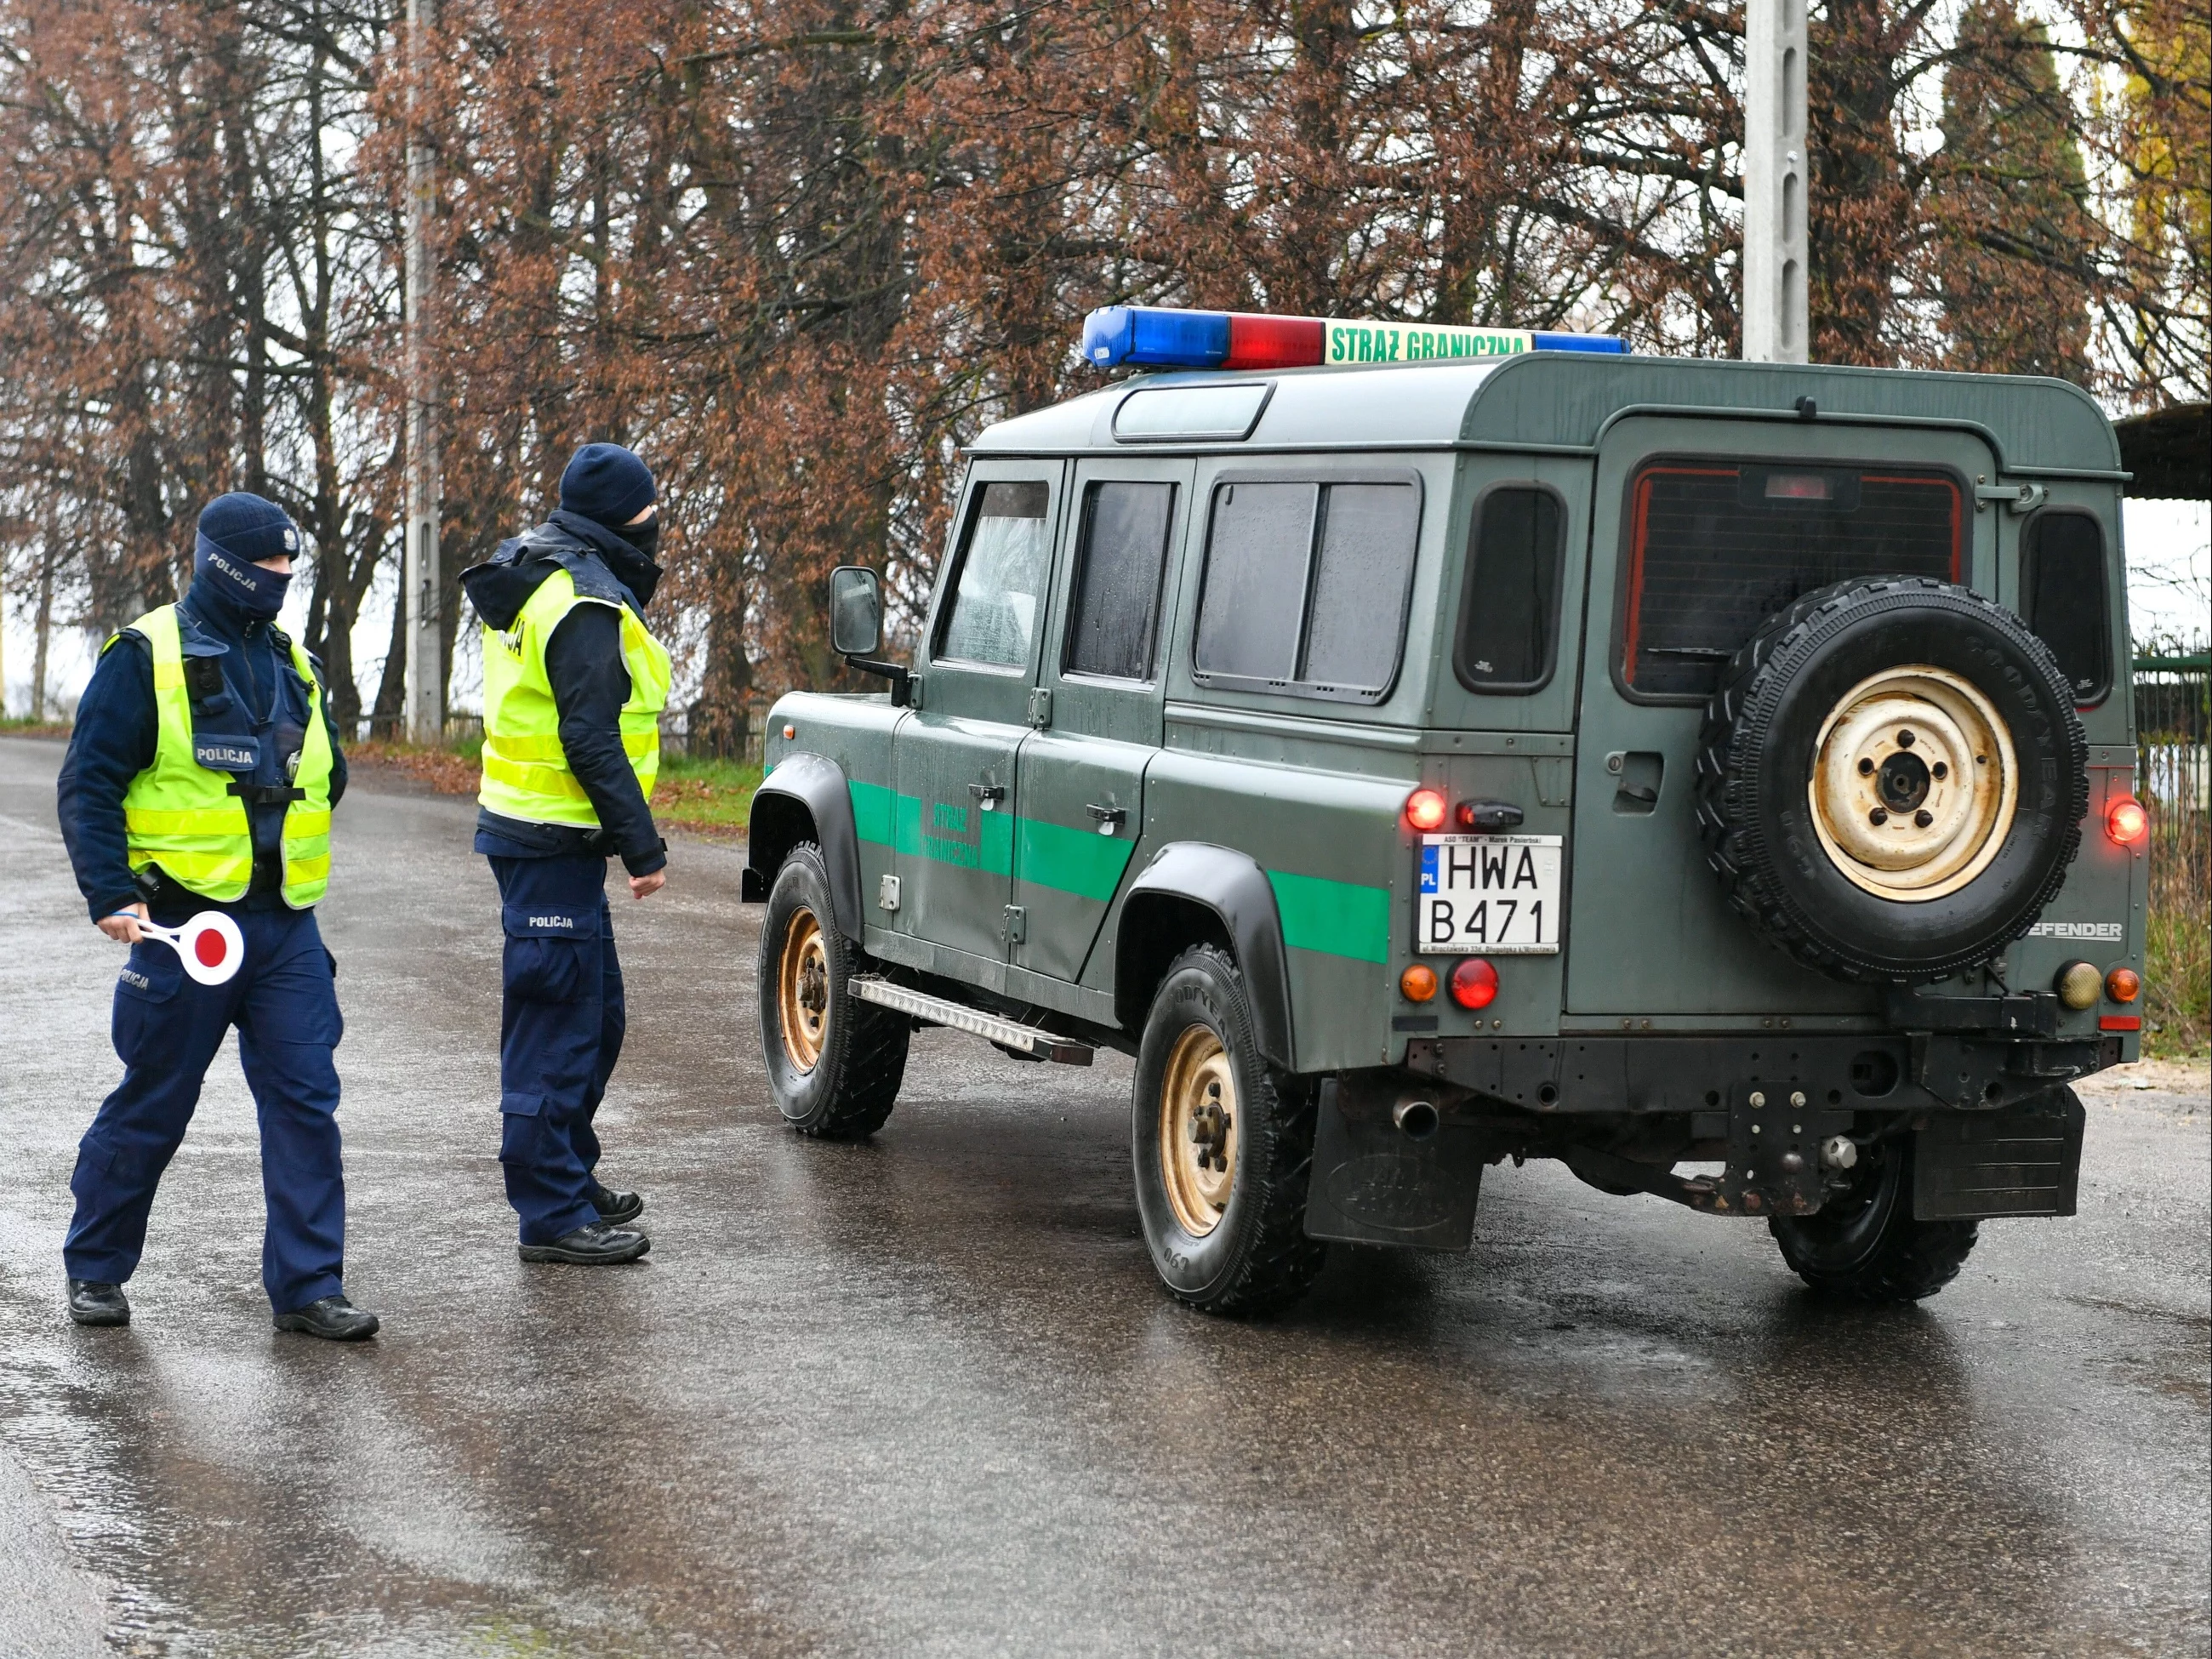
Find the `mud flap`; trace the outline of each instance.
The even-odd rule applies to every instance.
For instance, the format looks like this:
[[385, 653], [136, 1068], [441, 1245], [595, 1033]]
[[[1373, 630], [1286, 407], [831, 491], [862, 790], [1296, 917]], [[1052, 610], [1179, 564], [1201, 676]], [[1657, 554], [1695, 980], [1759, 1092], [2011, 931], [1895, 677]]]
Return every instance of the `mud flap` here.
[[1916, 1135], [1913, 1212], [1917, 1220], [1975, 1219], [2003, 1217], [2070, 1217], [2076, 1213], [2078, 1176], [2086, 1116], [2082, 1105], [2067, 1091], [2054, 1091], [1999, 1112], [1938, 1114]]
[[1321, 1084], [1305, 1230], [1310, 1237], [1334, 1241], [1458, 1251], [1468, 1249], [1487, 1145], [1481, 1131], [1471, 1126], [1443, 1122], [1425, 1139], [1414, 1140], [1395, 1127], [1391, 1112], [1401, 1096], [1419, 1093], [1399, 1082], [1378, 1085], [1330, 1076]]

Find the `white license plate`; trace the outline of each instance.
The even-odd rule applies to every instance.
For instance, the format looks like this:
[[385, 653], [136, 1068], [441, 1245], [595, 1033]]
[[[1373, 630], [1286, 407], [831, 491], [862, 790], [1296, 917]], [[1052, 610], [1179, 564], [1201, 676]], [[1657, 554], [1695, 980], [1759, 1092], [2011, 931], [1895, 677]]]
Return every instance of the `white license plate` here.
[[1417, 948], [1423, 952], [1516, 954], [1553, 953], [1559, 950], [1562, 836], [1433, 835], [1422, 837], [1417, 900]]

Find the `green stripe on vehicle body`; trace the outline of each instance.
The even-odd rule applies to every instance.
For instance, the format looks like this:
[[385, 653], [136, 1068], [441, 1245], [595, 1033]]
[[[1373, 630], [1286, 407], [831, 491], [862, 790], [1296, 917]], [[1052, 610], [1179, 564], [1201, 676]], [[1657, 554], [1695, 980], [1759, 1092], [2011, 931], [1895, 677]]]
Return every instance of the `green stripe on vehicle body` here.
[[1285, 942], [1288, 946], [1380, 964], [1388, 962], [1390, 939], [1390, 897], [1386, 889], [1271, 870], [1267, 873], [1276, 896]]
[[1018, 871], [1020, 878], [1097, 902], [1109, 902], [1117, 890], [1134, 846], [1133, 842], [1091, 830], [1077, 830], [1028, 817], [1018, 820]]
[[1110, 900], [1126, 868], [1133, 846], [1127, 841], [999, 811], [976, 813], [977, 840], [930, 833], [923, 825], [923, 801], [880, 786], [850, 781], [857, 837], [865, 842], [890, 846], [901, 854], [996, 875], [1010, 875], [1015, 871], [1018, 842], [1022, 878], [1100, 902]]
[[[977, 842], [925, 832], [921, 800], [878, 785], [850, 781], [856, 833], [862, 841], [892, 847], [902, 854], [995, 875], [1012, 875], [1018, 866], [1022, 879], [1097, 902], [1109, 902], [1118, 890], [1134, 847], [1131, 841], [1004, 812], [979, 813]], [[1379, 964], [1389, 961], [1391, 902], [1386, 889], [1273, 870], [1267, 875], [1275, 894], [1285, 942], [1289, 946]]]
[[977, 812], [977, 840], [971, 842], [963, 837], [932, 833], [923, 823], [921, 799], [902, 794], [896, 796], [891, 846], [901, 854], [996, 875], [1012, 875], [1015, 824], [1012, 813]]
[[854, 811], [856, 836], [862, 841], [887, 845], [893, 843], [896, 797], [894, 790], [880, 786], [852, 780], [848, 785]]

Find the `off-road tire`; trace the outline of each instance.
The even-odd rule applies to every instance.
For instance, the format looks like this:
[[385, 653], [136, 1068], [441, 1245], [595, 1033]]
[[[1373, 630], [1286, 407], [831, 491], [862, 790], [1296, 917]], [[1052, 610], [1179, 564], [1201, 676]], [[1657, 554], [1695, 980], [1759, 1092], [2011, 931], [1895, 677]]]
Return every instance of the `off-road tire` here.
[[[1846, 580], [1806, 595], [1763, 624], [1733, 658], [1705, 711], [1697, 760], [1698, 819], [1705, 851], [1733, 908], [1770, 941], [1821, 974], [1849, 981], [1908, 983], [1936, 981], [1986, 963], [2027, 932], [2059, 890], [2077, 853], [2087, 803], [2087, 744], [2070, 687], [2049, 649], [2009, 611], [1963, 587], [1928, 578]], [[1855, 686], [1882, 670], [1924, 663], [1968, 681], [2004, 719], [2017, 756], [2018, 797], [2011, 823], [1990, 863], [1957, 890], [1919, 902], [1894, 902], [1855, 885], [1820, 846], [1808, 795], [1820, 722]]]
[[[762, 1044], [770, 1088], [785, 1120], [802, 1135], [835, 1140], [861, 1139], [879, 1129], [893, 1110], [907, 1060], [912, 1025], [906, 1015], [849, 997], [846, 990], [855, 975], [866, 971], [866, 959], [837, 927], [833, 918], [831, 884], [819, 848], [812, 842], [800, 842], [786, 855], [771, 888], [761, 935], [757, 976]], [[786, 941], [803, 911], [817, 919], [827, 972], [827, 1008], [818, 1059], [808, 1068], [786, 1050], [777, 977]]]
[[1913, 1302], [1935, 1294], [1956, 1277], [1977, 1241], [1978, 1223], [1970, 1220], [1917, 1221], [1912, 1216], [1913, 1152], [1910, 1138], [1899, 1138], [1869, 1147], [1863, 1176], [1849, 1193], [1833, 1197], [1813, 1216], [1770, 1218], [1769, 1229], [1789, 1266], [1817, 1291], [1879, 1303]]
[[[1132, 1147], [1136, 1192], [1144, 1234], [1159, 1279], [1179, 1300], [1206, 1312], [1229, 1316], [1260, 1315], [1285, 1307], [1305, 1292], [1326, 1260], [1326, 1246], [1304, 1233], [1318, 1091], [1314, 1080], [1277, 1071], [1261, 1057], [1243, 975], [1232, 958], [1215, 946], [1200, 945], [1185, 951], [1171, 963], [1153, 999], [1137, 1057], [1133, 1099]], [[1168, 1193], [1160, 1147], [1160, 1095], [1170, 1054], [1182, 1035], [1195, 1024], [1210, 1028], [1220, 1043], [1235, 1082], [1238, 1138], [1230, 1196], [1218, 1221], [1204, 1237], [1194, 1237], [1179, 1223]]]

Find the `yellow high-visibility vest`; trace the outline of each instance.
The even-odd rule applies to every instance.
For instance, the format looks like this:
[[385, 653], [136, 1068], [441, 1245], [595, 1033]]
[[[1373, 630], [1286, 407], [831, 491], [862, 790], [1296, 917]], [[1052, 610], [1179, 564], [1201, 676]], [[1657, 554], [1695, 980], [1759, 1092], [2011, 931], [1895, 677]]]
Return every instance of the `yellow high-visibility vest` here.
[[[166, 875], [200, 896], [224, 903], [245, 896], [253, 873], [251, 830], [246, 801], [229, 793], [232, 774], [203, 766], [198, 762], [176, 607], [158, 606], [131, 625], [150, 646], [158, 732], [155, 763], [134, 778], [124, 798], [128, 859], [134, 872], [158, 864]], [[307, 908], [324, 896], [329, 880], [332, 753], [323, 715], [322, 690], [303, 647], [288, 641], [294, 666], [308, 688], [308, 716], [297, 769], [290, 784], [305, 797], [288, 803], [282, 831], [283, 898], [294, 909]]]
[[659, 764], [659, 720], [672, 682], [671, 656], [629, 605], [577, 592], [570, 571], [557, 567], [536, 589], [506, 632], [485, 625], [483, 630], [484, 727], [479, 803], [496, 814], [526, 821], [596, 829], [600, 823], [586, 792], [571, 769], [558, 732], [559, 715], [544, 664], [547, 644], [560, 623], [580, 604], [608, 605], [620, 613], [622, 651], [632, 690], [619, 714], [623, 744], [643, 793], [649, 800]]

